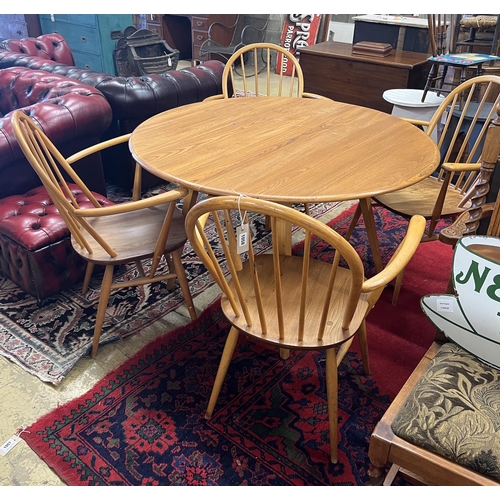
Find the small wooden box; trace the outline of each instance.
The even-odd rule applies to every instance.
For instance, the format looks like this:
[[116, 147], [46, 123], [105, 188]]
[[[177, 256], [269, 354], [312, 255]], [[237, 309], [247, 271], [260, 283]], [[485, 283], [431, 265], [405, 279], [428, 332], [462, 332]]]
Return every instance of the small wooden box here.
[[392, 53], [392, 46], [389, 44], [376, 42], [366, 41], [360, 41], [352, 46], [352, 55], [359, 55], [379, 57], [386, 57]]

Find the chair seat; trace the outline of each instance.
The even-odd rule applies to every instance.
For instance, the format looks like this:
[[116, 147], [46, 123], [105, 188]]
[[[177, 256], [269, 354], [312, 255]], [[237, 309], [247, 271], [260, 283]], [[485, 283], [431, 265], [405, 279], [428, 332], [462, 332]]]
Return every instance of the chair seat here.
[[[408, 187], [404, 189], [378, 196], [375, 198], [378, 203], [401, 215], [406, 216], [421, 215], [427, 218], [431, 217], [434, 206], [440, 190], [442, 186], [442, 182], [433, 177], [429, 177], [414, 185]], [[469, 207], [468, 203], [462, 209], [458, 206], [463, 198], [463, 193], [453, 189], [449, 189], [441, 213], [443, 217], [459, 214]]]
[[495, 480], [500, 481], [500, 371], [485, 364], [455, 344], [450, 342], [443, 345], [409, 396], [392, 424], [392, 430], [399, 437], [415, 445], [428, 450]]
[[[368, 300], [368, 294], [361, 293], [358, 306], [348, 329], [342, 329], [343, 311], [351, 287], [351, 272], [343, 268], [337, 268], [337, 277], [329, 310], [323, 339], [319, 344], [317, 337], [320, 326], [324, 301], [317, 298], [324, 296], [324, 290], [328, 289], [331, 268], [331, 264], [322, 261], [311, 260], [309, 274], [311, 281], [307, 296], [305, 321], [306, 327], [303, 340], [299, 341], [296, 334], [299, 329], [300, 293], [290, 296], [283, 306], [284, 338], [280, 340], [279, 335], [278, 314], [267, 318], [267, 332], [263, 335], [261, 326], [258, 320], [251, 325], [247, 324], [244, 315], [236, 317], [227, 297], [222, 295], [222, 308], [225, 315], [239, 330], [264, 341], [285, 348], [297, 349], [316, 348], [320, 345], [323, 349], [349, 340], [356, 333], [371, 306]], [[255, 257], [255, 267], [261, 279], [262, 299], [265, 304], [275, 302], [276, 287], [274, 276], [273, 254], [265, 254]], [[300, 290], [303, 267], [303, 258], [296, 256], [284, 256], [280, 262], [282, 286], [285, 290]], [[241, 284], [244, 295], [249, 298], [255, 296], [252, 277], [253, 269], [247, 260], [240, 274]], [[248, 299], [246, 303], [252, 317], [259, 318], [257, 301]], [[230, 286], [236, 294], [234, 282], [230, 281]]]
[[[139, 258], [152, 256], [170, 203], [165, 204], [124, 213], [91, 219], [92, 227], [97, 230], [102, 237], [109, 242], [121, 258], [112, 258], [101, 246], [93, 245], [93, 253], [89, 254], [86, 250], [80, 247], [73, 237], [72, 242], [75, 249], [82, 257], [97, 264], [106, 265], [112, 263], [117, 264], [129, 262]], [[169, 236], [165, 248], [165, 252], [170, 253], [182, 247], [187, 239], [184, 227], [184, 215], [176, 208], [173, 217]], [[83, 231], [86, 238], [92, 242], [92, 238], [87, 232]], [[116, 227], [121, 227], [120, 232], [116, 231]]]

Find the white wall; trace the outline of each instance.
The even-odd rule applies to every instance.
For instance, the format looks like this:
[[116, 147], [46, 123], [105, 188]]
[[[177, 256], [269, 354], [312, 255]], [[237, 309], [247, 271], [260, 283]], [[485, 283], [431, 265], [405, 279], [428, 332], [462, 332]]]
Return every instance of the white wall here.
[[331, 33], [334, 32], [333, 39], [334, 41], [346, 43], [352, 43], [353, 39], [354, 29], [354, 23], [344, 23], [331, 21], [329, 26], [330, 36], [327, 38], [331, 40]]

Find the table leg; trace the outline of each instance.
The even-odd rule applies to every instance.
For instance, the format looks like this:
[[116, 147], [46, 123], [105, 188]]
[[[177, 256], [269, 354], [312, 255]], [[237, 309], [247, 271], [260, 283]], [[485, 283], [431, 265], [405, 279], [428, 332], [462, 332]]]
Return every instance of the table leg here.
[[383, 268], [378, 241], [371, 201], [371, 198], [366, 198], [364, 199], [360, 199], [360, 204], [368, 236], [376, 270], [378, 272], [382, 271]]
[[190, 190], [186, 197], [185, 196], [182, 211], [184, 216], [186, 216], [189, 210], [196, 204], [198, 197], [199, 192]]

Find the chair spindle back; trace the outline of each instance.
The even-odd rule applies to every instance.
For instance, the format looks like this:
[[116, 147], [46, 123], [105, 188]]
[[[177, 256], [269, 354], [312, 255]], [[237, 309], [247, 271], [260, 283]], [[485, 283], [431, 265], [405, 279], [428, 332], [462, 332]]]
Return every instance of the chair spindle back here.
[[[269, 96], [302, 97], [304, 89], [303, 73], [296, 57], [284, 48], [278, 45], [266, 43], [254, 43], [242, 47], [231, 56], [227, 62], [223, 74], [223, 94], [225, 98], [238, 96], [238, 90], [245, 96]], [[276, 65], [279, 69], [279, 76], [278, 83], [271, 85], [271, 75]], [[229, 93], [232, 88], [232, 94]]]
[[[230, 308], [234, 323], [238, 328], [271, 343], [307, 348], [315, 345], [324, 347], [349, 338], [356, 332], [365, 311], [356, 310], [364, 280], [364, 270], [360, 257], [349, 243], [332, 229], [321, 222], [291, 208], [260, 200], [234, 196], [222, 196], [200, 202], [191, 209], [186, 220], [187, 233], [195, 250], [223, 292], [223, 307]], [[254, 248], [250, 236], [246, 260], [241, 265], [241, 255], [237, 253], [237, 239], [234, 235], [235, 228], [241, 227], [241, 215], [245, 224], [249, 223], [248, 213], [270, 217], [272, 245], [274, 249], [280, 248], [279, 223], [291, 223], [297, 225], [304, 231], [303, 256], [287, 256], [275, 251], [271, 254], [261, 254]], [[334, 264], [311, 259], [311, 243], [313, 235], [331, 245], [335, 252]], [[212, 248], [204, 231], [204, 217], [207, 212], [218, 234], [218, 247]], [[343, 300], [335, 302], [331, 300], [334, 290], [339, 293]], [[350, 271], [340, 267], [339, 263], [341, 256], [345, 259]], [[255, 224], [259, 225], [262, 221], [257, 217]]]

